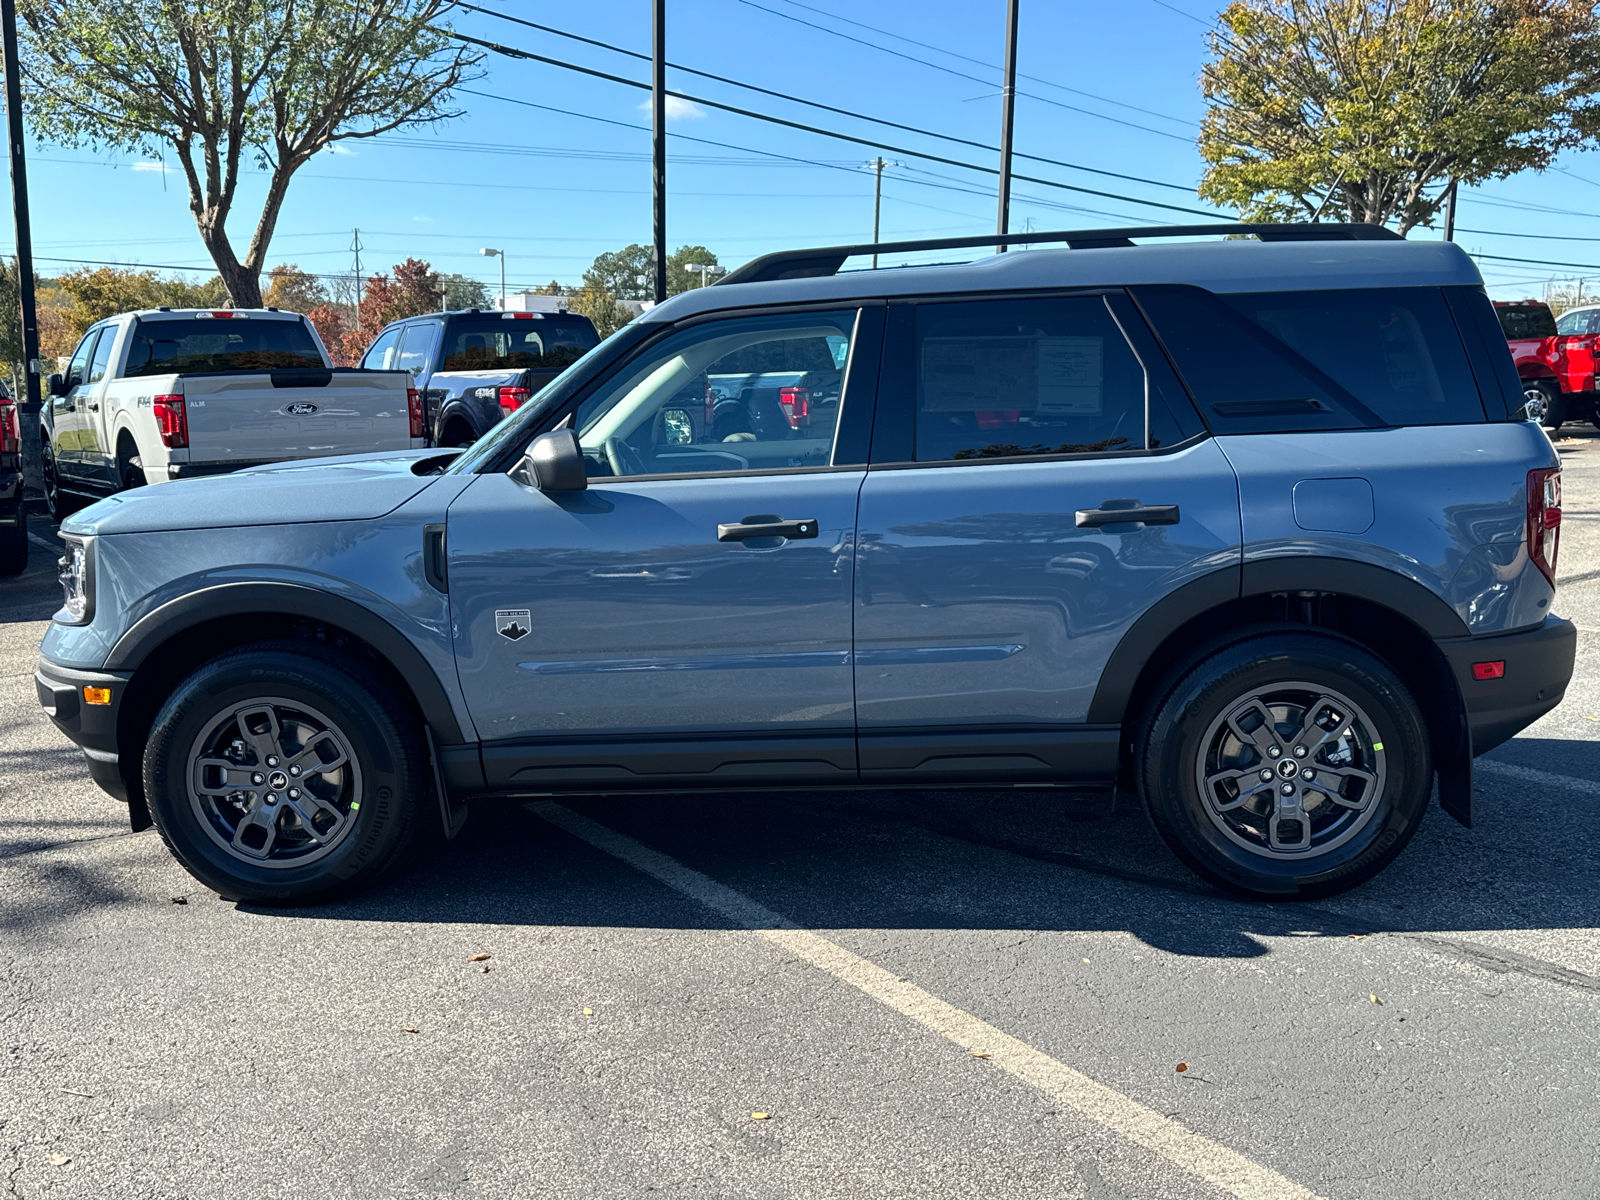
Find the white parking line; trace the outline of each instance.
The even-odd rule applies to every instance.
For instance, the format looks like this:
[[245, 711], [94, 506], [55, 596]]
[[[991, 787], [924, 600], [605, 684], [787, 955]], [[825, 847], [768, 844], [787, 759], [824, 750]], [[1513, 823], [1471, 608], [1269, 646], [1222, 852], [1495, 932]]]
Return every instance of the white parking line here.
[[1591, 795], [1600, 795], [1600, 782], [1479, 758], [1475, 764], [1478, 769], [1488, 773], [1536, 785], [1561, 787]]
[[53, 553], [59, 554], [64, 548], [62, 544], [52, 544], [29, 531], [28, 537], [30, 541], [44, 549]]
[[772, 944], [813, 965], [968, 1051], [985, 1051], [993, 1063], [1062, 1104], [1155, 1153], [1184, 1170], [1242, 1200], [1320, 1200], [1311, 1190], [1086, 1076], [1012, 1036], [815, 933], [805, 930], [746, 896], [650, 848], [549, 800], [527, 803], [527, 810], [714, 910]]

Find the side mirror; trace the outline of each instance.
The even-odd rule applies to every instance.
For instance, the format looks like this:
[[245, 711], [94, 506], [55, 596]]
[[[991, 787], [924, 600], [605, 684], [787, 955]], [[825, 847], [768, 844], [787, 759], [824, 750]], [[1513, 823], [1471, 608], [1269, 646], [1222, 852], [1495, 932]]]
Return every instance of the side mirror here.
[[54, 398], [66, 395], [68, 390], [66, 386], [64, 376], [59, 373], [52, 373], [47, 377], [46, 384], [47, 393]]
[[523, 465], [529, 477], [540, 490], [547, 492], [584, 490], [587, 486], [586, 462], [574, 430], [562, 428], [541, 435], [532, 442], [523, 459]]

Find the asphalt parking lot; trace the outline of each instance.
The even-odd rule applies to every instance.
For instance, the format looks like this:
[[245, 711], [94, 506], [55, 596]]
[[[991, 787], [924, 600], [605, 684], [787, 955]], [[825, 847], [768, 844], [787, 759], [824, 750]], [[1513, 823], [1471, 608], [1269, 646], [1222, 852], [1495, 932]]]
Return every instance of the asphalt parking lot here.
[[1556, 610], [1580, 624], [1578, 672], [1562, 707], [1478, 763], [1478, 828], [1467, 831], [1433, 808], [1409, 850], [1377, 881], [1331, 902], [1271, 905], [1232, 900], [1200, 884], [1174, 860], [1127, 798], [1011, 792], [697, 797], [478, 807], [461, 838], [378, 889], [333, 906], [275, 911], [224, 903], [181, 872], [153, 832], [133, 834], [38, 708], [31, 677], [37, 644], [57, 598], [49, 527], [38, 521], [30, 571], [0, 589], [0, 1183], [7, 1197], [835, 1197], [1266, 1198], [1594, 1197], [1600, 1129], [1600, 433], [1573, 425], [1564, 441], [1565, 519]]

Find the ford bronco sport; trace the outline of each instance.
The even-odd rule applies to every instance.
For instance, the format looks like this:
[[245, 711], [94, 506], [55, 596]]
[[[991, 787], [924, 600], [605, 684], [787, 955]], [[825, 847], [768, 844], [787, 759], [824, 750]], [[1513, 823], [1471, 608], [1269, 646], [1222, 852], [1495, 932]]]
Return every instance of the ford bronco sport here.
[[[851, 256], [996, 245], [992, 237], [772, 254], [658, 307], [602, 343], [464, 454], [421, 451], [272, 466], [110, 497], [63, 525], [65, 603], [43, 640], [39, 699], [139, 827], [153, 821], [184, 866], [225, 897], [300, 902], [370, 881], [414, 842], [451, 836], [470, 797], [831, 787], [1133, 787], [1175, 854], [1213, 884], [1260, 897], [1322, 896], [1368, 880], [1399, 854], [1421, 822], [1435, 783], [1445, 812], [1471, 825], [1473, 760], [1559, 703], [1574, 666], [1575, 628], [1551, 612], [1560, 530], [1560, 460], [1539, 425], [1522, 419], [1523, 391], [1475, 265], [1454, 244], [1405, 242], [1374, 227], [1240, 225], [1016, 235], [1068, 247], [1006, 253], [965, 264], [841, 272]], [[839, 399], [807, 413], [763, 382], [839, 363]], [[716, 401], [745, 408], [740, 421], [706, 421], [709, 382], [743, 379]]]

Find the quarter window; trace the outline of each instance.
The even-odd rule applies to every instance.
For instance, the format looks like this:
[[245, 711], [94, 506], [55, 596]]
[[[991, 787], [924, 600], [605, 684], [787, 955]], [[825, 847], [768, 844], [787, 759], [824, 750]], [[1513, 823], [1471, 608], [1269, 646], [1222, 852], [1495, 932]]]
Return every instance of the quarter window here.
[[915, 342], [916, 400], [915, 460], [920, 461], [972, 460], [1086, 453], [1101, 454], [1146, 448], [1146, 375], [1103, 298], [1088, 297], [926, 304], [917, 308]]
[[724, 320], [689, 327], [647, 350], [579, 406], [575, 427], [592, 476], [628, 476], [827, 466], [831, 460], [857, 312], [852, 310]]

